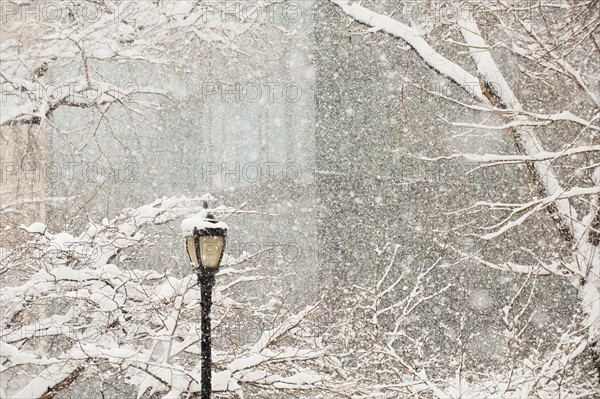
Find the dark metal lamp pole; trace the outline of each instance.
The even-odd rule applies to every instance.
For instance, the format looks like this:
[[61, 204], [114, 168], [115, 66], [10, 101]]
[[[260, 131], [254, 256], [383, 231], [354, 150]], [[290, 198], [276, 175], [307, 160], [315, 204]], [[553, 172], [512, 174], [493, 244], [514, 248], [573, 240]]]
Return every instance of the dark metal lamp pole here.
[[201, 292], [201, 399], [211, 399], [211, 392], [212, 388], [211, 377], [212, 360], [211, 353], [211, 319], [210, 315], [212, 304], [212, 289], [215, 284], [215, 277], [219, 269], [225, 246], [227, 226], [223, 223], [216, 220], [209, 213], [206, 218], [192, 218], [184, 220], [182, 227], [193, 225], [193, 235], [186, 237], [186, 247], [190, 260], [195, 267]]
[[[211, 270], [199, 266], [196, 270], [201, 293], [201, 388], [201, 399], [211, 399], [211, 389], [212, 385], [211, 378], [212, 363], [211, 348], [211, 315], [210, 315], [212, 304], [212, 290], [215, 283], [215, 278], [216, 270]], [[201, 259], [198, 230], [195, 230], [194, 233], [197, 258]]]

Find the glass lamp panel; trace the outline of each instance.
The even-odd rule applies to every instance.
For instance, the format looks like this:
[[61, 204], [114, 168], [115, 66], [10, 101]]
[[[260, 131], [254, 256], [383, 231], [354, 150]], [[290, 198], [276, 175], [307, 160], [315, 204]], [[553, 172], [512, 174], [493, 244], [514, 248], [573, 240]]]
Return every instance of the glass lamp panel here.
[[189, 258], [193, 265], [197, 267], [199, 266], [197, 256], [196, 257], [195, 241], [193, 236], [186, 238], [186, 247], [188, 254]]
[[203, 268], [215, 268], [219, 267], [220, 262], [224, 244], [224, 236], [200, 236], [200, 251]]

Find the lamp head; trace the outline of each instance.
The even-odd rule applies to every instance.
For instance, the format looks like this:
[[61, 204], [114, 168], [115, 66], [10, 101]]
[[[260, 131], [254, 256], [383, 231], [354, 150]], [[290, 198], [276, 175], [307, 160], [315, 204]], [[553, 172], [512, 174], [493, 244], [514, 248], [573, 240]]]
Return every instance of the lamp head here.
[[223, 256], [226, 242], [227, 226], [225, 223], [217, 221], [215, 217], [211, 214], [207, 214], [205, 218], [199, 217], [195, 217], [187, 219], [182, 222], [182, 228], [186, 234], [186, 248], [190, 261], [196, 268], [201, 267], [205, 269], [218, 270]]

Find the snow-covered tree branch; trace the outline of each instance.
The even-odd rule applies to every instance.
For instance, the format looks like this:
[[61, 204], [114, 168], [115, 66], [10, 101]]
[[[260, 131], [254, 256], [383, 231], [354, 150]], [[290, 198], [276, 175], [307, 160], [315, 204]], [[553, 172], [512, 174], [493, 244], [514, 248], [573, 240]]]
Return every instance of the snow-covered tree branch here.
[[[600, 172], [597, 160], [598, 146], [598, 94], [590, 87], [598, 87], [598, 76], [584, 65], [597, 59], [597, 51], [588, 52], [582, 42], [594, 43], [593, 34], [576, 41], [577, 34], [558, 40], [551, 31], [522, 18], [515, 10], [517, 3], [501, 1], [496, 4], [463, 2], [458, 7], [453, 20], [444, 21], [451, 32], [459, 32], [464, 42], [448, 39], [442, 57], [436, 48], [436, 43], [428, 41], [418, 22], [413, 21], [410, 26], [385, 14], [372, 11], [356, 2], [331, 0], [350, 18], [368, 27], [368, 32], [385, 32], [408, 44], [424, 63], [468, 92], [476, 102], [472, 105], [459, 98], [433, 93], [456, 105], [482, 113], [482, 120], [500, 120], [501, 124], [460, 122], [443, 115], [438, 116], [455, 129], [468, 129], [508, 135], [514, 143], [514, 154], [470, 154], [456, 153], [430, 157], [400, 152], [425, 162], [460, 160], [476, 164], [469, 173], [491, 168], [524, 164], [522, 181], [530, 196], [522, 201], [490, 200], [476, 200], [466, 208], [447, 210], [449, 216], [474, 220], [441, 232], [444, 237], [441, 246], [489, 268], [511, 272], [565, 278], [578, 288], [580, 307], [587, 316], [582, 322], [587, 332], [579, 337], [573, 351], [562, 355], [571, 361], [587, 348], [593, 350], [600, 338], [600, 260], [598, 233]], [[552, 104], [556, 111], [548, 113], [545, 120], [531, 121], [541, 113], [518, 100], [511, 79], [501, 70], [507, 65], [506, 56], [500, 56], [499, 46], [513, 52], [517, 63], [523, 58], [537, 63], [539, 84], [544, 83], [539, 76], [546, 71], [557, 75], [556, 90], [570, 90], [570, 104]], [[537, 229], [544, 229], [549, 236], [561, 237], [552, 253], [537, 253], [524, 249], [533, 263], [528, 265], [517, 263], [507, 259], [488, 259], [473, 252], [468, 253], [448, 243], [447, 239], [460, 241], [465, 237], [473, 237], [479, 241], [472, 242], [470, 251], [486, 241], [497, 241], [520, 234], [548, 217], [554, 222], [554, 229], [544, 223]], [[499, 31], [511, 30], [519, 34], [503, 43], [488, 31], [482, 33], [483, 20], [492, 15], [497, 15]], [[566, 14], [577, 9], [586, 15], [581, 26], [598, 24], [597, 13], [587, 13], [593, 2], [578, 5], [564, 5]], [[569, 134], [551, 139], [544, 137], [543, 126], [559, 119]], [[543, 376], [532, 385], [536, 388], [541, 380], [549, 381], [556, 377], [543, 366], [540, 371]], [[575, 108], [575, 95], [587, 97], [582, 106]], [[461, 58], [466, 48], [473, 64]], [[552, 5], [539, 5], [540, 13]], [[596, 368], [600, 373], [599, 357], [596, 353]], [[519, 395], [529, 396], [531, 391], [519, 391]], [[525, 66], [520, 68], [523, 73], [528, 73]], [[482, 220], [488, 220], [489, 224], [481, 225]], [[447, 54], [454, 54], [457, 61]], [[584, 116], [572, 118], [578, 113]]]
[[[167, 67], [177, 62], [189, 62], [189, 59], [178, 60], [168, 56], [169, 51], [175, 53], [193, 44], [203, 47], [209, 44], [212, 50], [234, 55], [244, 51], [236, 41], [237, 37], [257, 26], [250, 13], [242, 15], [235, 7], [227, 7], [217, 2], [170, 1], [160, 2], [82, 1], [46, 4], [42, 1], [35, 0], [21, 3], [3, 2], [3, 41], [1, 51], [3, 62], [2, 77], [2, 115], [0, 125], [37, 124], [50, 117], [60, 106], [84, 108], [92, 107], [105, 108], [110, 105], [128, 103], [142, 105], [149, 95], [167, 96], [164, 89], [158, 87], [144, 87], [135, 79], [125, 80], [103, 72], [107, 65], [116, 65], [129, 63], [157, 65]], [[259, 12], [269, 4], [256, 3], [254, 12]], [[227, 19], [236, 23], [221, 23]]]
[[[169, 271], [143, 270], [119, 266], [124, 258], [123, 249], [142, 251], [150, 243], [143, 231], [145, 225], [161, 225], [201, 209], [201, 199], [162, 198], [141, 208], [127, 210], [117, 218], [97, 224], [90, 223], [86, 231], [76, 236], [66, 232], [54, 234], [38, 223], [26, 228], [32, 239], [4, 256], [3, 263], [8, 271], [2, 275], [1, 308], [2, 398], [37, 398], [51, 396], [68, 389], [79, 379], [95, 378], [100, 372], [117, 379], [124, 378], [138, 396], [158, 394], [162, 397], [178, 397], [200, 391], [200, 366], [199, 289], [192, 273], [179, 277]], [[215, 294], [216, 336], [222, 340], [238, 327], [244, 329], [242, 320], [254, 319], [262, 325], [272, 325], [254, 339], [251, 332], [237, 334], [235, 349], [217, 346], [213, 384], [217, 397], [266, 397], [286, 391], [302, 391], [308, 397], [319, 392], [343, 392], [335, 378], [323, 373], [339, 368], [336, 357], [312, 338], [310, 316], [319, 302], [291, 314], [283, 302], [283, 293], [273, 293], [254, 302], [238, 298], [239, 286], [264, 282], [266, 271], [260, 267], [244, 267], [251, 253], [238, 257], [226, 256]], [[221, 212], [232, 213], [234, 209], [221, 208]]]

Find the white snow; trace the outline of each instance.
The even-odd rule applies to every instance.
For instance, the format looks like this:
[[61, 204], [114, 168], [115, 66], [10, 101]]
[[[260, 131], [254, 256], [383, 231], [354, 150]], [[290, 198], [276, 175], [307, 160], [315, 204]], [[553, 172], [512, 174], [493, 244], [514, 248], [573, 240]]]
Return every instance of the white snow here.
[[32, 223], [29, 227], [24, 227], [24, 229], [30, 233], [45, 234], [47, 228], [45, 224], [38, 222], [34, 222], [36, 223]]
[[195, 215], [195, 216], [184, 219], [181, 224], [182, 234], [185, 236], [189, 236], [193, 235], [194, 228], [199, 230], [207, 228], [215, 228], [228, 229], [227, 224], [221, 221], [214, 222], [214, 220], [208, 219], [206, 217], [208, 213], [204, 210]]
[[34, 379], [18, 392], [13, 395], [11, 399], [25, 399], [38, 398], [45, 394], [48, 389], [54, 387], [56, 383], [61, 381], [68, 377], [76, 368], [76, 366], [65, 363], [59, 363], [61, 364], [54, 365], [42, 370]]
[[130, 224], [128, 223], [124, 223], [118, 226], [118, 231], [127, 236], [131, 236], [135, 234], [136, 230], [136, 228]]
[[66, 250], [74, 244], [75, 244], [79, 241], [70, 234], [65, 232], [54, 235], [51, 241], [51, 245], [57, 248], [62, 250]]
[[108, 297], [105, 294], [98, 292], [92, 294], [89, 298], [93, 301], [97, 303], [101, 311], [109, 312], [115, 310], [119, 308], [119, 303], [112, 299]]
[[97, 278], [97, 273], [93, 272], [88, 269], [84, 269], [76, 270], [69, 267], [56, 267], [47, 273], [54, 279], [59, 280], [72, 280], [81, 282], [82, 281], [90, 279]]
[[0, 247], [0, 262], [2, 262], [10, 256], [11, 252], [10, 250], [3, 247]]
[[[54, 363], [57, 360], [49, 359], [44, 357], [40, 358], [30, 353], [25, 352], [21, 351], [16, 347], [0, 340], [0, 352], [1, 356], [7, 358], [13, 366], [21, 364], [34, 364], [45, 365]], [[0, 370], [2, 370], [4, 366], [0, 366]]]
[[480, 290], [476, 290], [469, 295], [469, 300], [471, 307], [479, 311], [484, 311], [489, 309], [494, 303], [488, 291], [483, 289], [478, 289]]

